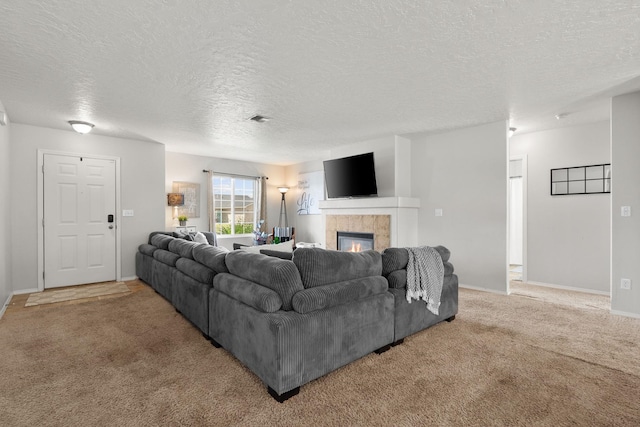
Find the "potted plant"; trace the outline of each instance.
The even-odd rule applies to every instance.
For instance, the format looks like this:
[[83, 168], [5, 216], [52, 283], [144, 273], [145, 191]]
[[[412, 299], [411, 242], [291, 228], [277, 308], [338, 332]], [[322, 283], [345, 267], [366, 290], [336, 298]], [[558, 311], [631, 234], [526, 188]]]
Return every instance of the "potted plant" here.
[[188, 217], [184, 215], [179, 215], [181, 216], [178, 216], [179, 225], [182, 226], [186, 226], [186, 223], [188, 219]]

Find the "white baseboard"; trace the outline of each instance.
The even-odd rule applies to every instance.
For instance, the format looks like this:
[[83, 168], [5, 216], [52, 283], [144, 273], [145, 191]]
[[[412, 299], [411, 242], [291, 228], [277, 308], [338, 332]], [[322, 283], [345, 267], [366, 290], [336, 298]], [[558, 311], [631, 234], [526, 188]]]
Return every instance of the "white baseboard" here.
[[593, 290], [575, 287], [566, 286], [546, 283], [533, 281], [527, 281], [527, 285], [528, 284], [545, 287], [565, 290], [593, 294], [601, 295], [610, 296], [610, 292], [604, 291]]
[[17, 295], [24, 294], [41, 292], [40, 290], [36, 288], [31, 288], [33, 289], [27, 289], [14, 291], [13, 294], [13, 295]]
[[500, 291], [493, 289], [485, 288], [471, 285], [463, 284], [459, 284], [458, 287], [474, 290], [488, 292], [497, 294], [502, 295], [508, 295], [506, 291]]
[[6, 309], [10, 303], [11, 300], [13, 296], [13, 293], [11, 293], [8, 297], [6, 301], [0, 308], [0, 319], [1, 319], [6, 310]]
[[138, 278], [138, 277], [134, 275], [134, 276], [127, 277], [123, 277], [122, 276], [121, 281], [125, 282], [126, 281], [130, 281], [137, 280]]
[[627, 317], [636, 318], [640, 319], [640, 314], [627, 312], [616, 310], [610, 310], [610, 313], [614, 315], [618, 315]]

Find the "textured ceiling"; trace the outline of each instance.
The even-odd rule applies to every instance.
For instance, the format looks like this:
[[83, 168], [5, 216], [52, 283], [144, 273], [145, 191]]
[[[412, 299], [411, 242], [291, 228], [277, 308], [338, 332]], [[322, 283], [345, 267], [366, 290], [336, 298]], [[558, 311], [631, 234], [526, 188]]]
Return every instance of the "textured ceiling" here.
[[[361, 1], [155, 0], [1, 0], [0, 5], [0, 97], [12, 122], [69, 130], [68, 119], [92, 121], [98, 134], [150, 140], [165, 144], [168, 151], [280, 164], [287, 164], [323, 158], [333, 146], [389, 135], [439, 131], [506, 119], [521, 132], [609, 118], [608, 97], [640, 89], [640, 1], [479, 0], [421, 1], [397, 0]], [[273, 119], [261, 124], [246, 120], [257, 113]], [[570, 113], [559, 122], [555, 114]]]

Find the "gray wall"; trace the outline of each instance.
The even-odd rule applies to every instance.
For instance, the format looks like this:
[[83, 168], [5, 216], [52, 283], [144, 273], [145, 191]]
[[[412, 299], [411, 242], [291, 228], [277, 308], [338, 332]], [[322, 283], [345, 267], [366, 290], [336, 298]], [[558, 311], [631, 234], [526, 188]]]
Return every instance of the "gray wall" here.
[[[640, 193], [639, 189], [640, 177], [640, 115], [640, 92], [612, 98], [611, 122], [612, 194], [612, 282], [611, 305], [612, 312], [640, 317]], [[631, 290], [620, 290], [620, 278], [628, 278], [632, 280]], [[632, 217], [620, 217], [621, 206], [631, 206]]]
[[[454, 265], [461, 284], [502, 293], [507, 293], [507, 190], [508, 186], [507, 123], [503, 121], [434, 135], [411, 135], [413, 197], [421, 198], [421, 207], [419, 211], [419, 244], [433, 246], [442, 244], [451, 250], [451, 261]], [[435, 217], [435, 209], [443, 209], [443, 216]]]
[[528, 196], [527, 280], [531, 283], [541, 283], [605, 293], [610, 292], [610, 194], [550, 196], [550, 169], [606, 163], [610, 163], [610, 127], [608, 121], [518, 135], [514, 135], [510, 140], [510, 155], [526, 155], [528, 162]]
[[[10, 204], [5, 202], [10, 198], [10, 129], [10, 124], [7, 119], [7, 126], [0, 126], [0, 200], [4, 201], [0, 206], [0, 239], [0, 315], [4, 310], [4, 306], [8, 301], [12, 293], [11, 276], [11, 233], [12, 224], [10, 208]], [[3, 104], [0, 101], [0, 111], [5, 111]]]
[[120, 157], [121, 175], [121, 208], [134, 210], [134, 217], [120, 218], [121, 232], [121, 272], [123, 279], [135, 278], [135, 255], [138, 245], [147, 241], [149, 232], [164, 228], [166, 196], [164, 187], [165, 163], [164, 146], [156, 143], [108, 137], [93, 134], [81, 135], [74, 132], [50, 129], [13, 123], [11, 130], [11, 215], [19, 220], [15, 221], [12, 228], [12, 240], [21, 244], [12, 246], [12, 284], [15, 292], [36, 290], [38, 282], [37, 273], [38, 247], [37, 198], [37, 149], [45, 149], [73, 153], [111, 156]]
[[[172, 181], [182, 181], [200, 183], [200, 218], [189, 218], [187, 224], [196, 226], [198, 230], [208, 230], [207, 195], [207, 175], [201, 171], [206, 170], [212, 170], [216, 172], [255, 176], [267, 176], [267, 226], [269, 230], [278, 224], [281, 196], [276, 187], [287, 185], [293, 189], [296, 185], [285, 182], [285, 167], [281, 166], [250, 162], [192, 155], [172, 152], [166, 152], [165, 193], [172, 192]], [[234, 242], [252, 244], [253, 238], [225, 237], [219, 237], [219, 245], [232, 249]], [[178, 222], [173, 219], [172, 207], [167, 206], [166, 196], [164, 200], [165, 224], [165, 230], [172, 230]], [[295, 212], [295, 198], [291, 194], [287, 193], [286, 197], [289, 226], [295, 226], [292, 217]]]

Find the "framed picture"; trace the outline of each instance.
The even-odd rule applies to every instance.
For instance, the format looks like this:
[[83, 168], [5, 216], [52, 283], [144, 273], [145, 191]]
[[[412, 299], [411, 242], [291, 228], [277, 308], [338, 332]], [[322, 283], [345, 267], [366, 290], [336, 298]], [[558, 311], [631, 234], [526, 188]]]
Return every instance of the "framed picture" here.
[[184, 215], [190, 218], [200, 218], [200, 184], [196, 183], [175, 181], [174, 180], [172, 189], [173, 193], [180, 193], [184, 194], [184, 205], [178, 206], [177, 213], [179, 216]]
[[310, 215], [321, 214], [318, 201], [324, 200], [324, 176], [322, 171], [315, 171], [317, 172], [301, 173], [298, 176], [298, 181], [297, 190], [298, 188], [297, 211], [298, 215]]

